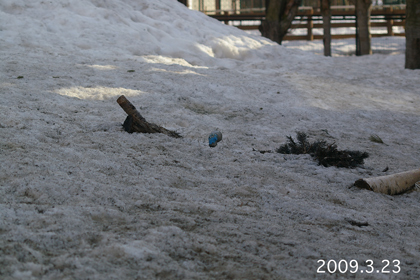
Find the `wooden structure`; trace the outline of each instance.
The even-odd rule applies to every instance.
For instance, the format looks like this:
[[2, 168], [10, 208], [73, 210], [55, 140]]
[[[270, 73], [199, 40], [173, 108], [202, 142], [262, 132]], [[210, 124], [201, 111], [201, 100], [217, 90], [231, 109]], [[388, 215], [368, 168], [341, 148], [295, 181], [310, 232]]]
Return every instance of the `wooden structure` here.
[[[397, 9], [390, 6], [385, 6], [381, 8], [376, 8], [371, 11], [371, 27], [387, 27], [387, 33], [376, 34], [372, 34], [372, 37], [387, 36], [405, 36], [405, 33], [395, 33], [392, 26], [405, 26], [405, 14], [406, 16], [405, 6], [401, 6]], [[302, 28], [307, 29], [307, 35], [294, 35], [290, 34], [285, 36], [284, 40], [311, 40], [322, 39], [324, 35], [313, 35], [313, 29], [318, 28], [323, 29], [321, 10], [310, 7], [300, 7], [298, 13], [295, 18], [291, 28], [294, 29]], [[258, 29], [259, 22], [265, 19], [265, 13], [255, 13], [251, 13], [229, 14], [230, 13], [209, 15], [210, 16], [228, 24], [232, 24], [240, 29], [247, 30]], [[354, 6], [332, 6], [332, 21], [331, 28], [344, 28], [355, 27], [356, 16]], [[333, 34], [331, 39], [337, 39], [354, 38], [356, 34]]]

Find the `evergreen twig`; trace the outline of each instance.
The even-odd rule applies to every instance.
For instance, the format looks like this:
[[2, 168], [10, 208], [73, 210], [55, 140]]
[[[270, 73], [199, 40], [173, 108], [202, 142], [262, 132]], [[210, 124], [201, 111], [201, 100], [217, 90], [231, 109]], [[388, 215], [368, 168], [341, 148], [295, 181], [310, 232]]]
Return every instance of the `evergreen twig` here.
[[280, 146], [276, 151], [276, 152], [284, 154], [309, 154], [318, 161], [319, 165], [322, 165], [326, 167], [332, 166], [341, 167], [354, 168], [364, 163], [364, 159], [369, 156], [367, 152], [354, 151], [348, 150], [338, 150], [335, 143], [329, 144], [325, 141], [322, 140], [311, 143], [307, 140], [307, 134], [302, 132], [297, 132], [297, 137], [296, 135], [297, 143], [291, 136], [287, 136], [288, 140], [286, 144]]

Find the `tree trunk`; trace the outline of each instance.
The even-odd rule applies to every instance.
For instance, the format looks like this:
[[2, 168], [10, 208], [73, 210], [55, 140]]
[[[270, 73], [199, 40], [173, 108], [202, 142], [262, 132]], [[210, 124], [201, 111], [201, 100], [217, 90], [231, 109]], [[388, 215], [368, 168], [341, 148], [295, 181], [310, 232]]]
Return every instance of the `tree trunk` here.
[[406, 9], [406, 27], [405, 31], [406, 35], [406, 53], [405, 68], [410, 69], [420, 69], [420, 2], [417, 0], [407, 0]]
[[331, 4], [331, 0], [322, 0], [321, 5], [321, 10], [323, 22], [323, 35], [324, 51], [324, 55], [327, 56], [331, 56], [331, 8], [330, 10]]
[[297, 12], [302, 0], [266, 0], [266, 20], [262, 21], [259, 29], [262, 35], [263, 36], [281, 44], [284, 36], [286, 35]]
[[371, 44], [370, 23], [370, 17], [372, 6], [372, 0], [354, 0], [356, 8], [357, 23], [357, 30], [358, 28], [357, 37], [357, 44], [356, 49], [360, 51], [355, 54], [360, 55], [367, 55], [372, 54]]

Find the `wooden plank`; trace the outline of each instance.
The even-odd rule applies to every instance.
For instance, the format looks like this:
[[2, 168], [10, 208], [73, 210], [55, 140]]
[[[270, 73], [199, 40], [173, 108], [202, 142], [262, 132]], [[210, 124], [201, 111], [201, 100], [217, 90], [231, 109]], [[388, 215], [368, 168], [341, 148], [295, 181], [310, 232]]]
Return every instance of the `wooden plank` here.
[[[237, 26], [234, 26], [242, 30], [257, 30], [259, 27], [259, 25], [241, 25]], [[353, 23], [348, 23], [346, 24], [338, 24], [339, 26], [334, 25], [333, 23], [332, 28], [350, 27], [354, 27], [356, 25]], [[386, 22], [382, 22], [384, 23], [371, 23], [372, 28], [373, 27], [387, 27]], [[302, 24], [304, 25], [292, 25], [292, 29], [296, 29], [300, 28], [302, 29], [306, 28], [306, 24]], [[405, 22], [394, 22], [393, 26], [405, 26]], [[314, 24], [313, 28], [317, 28], [318, 29], [322, 28], [322, 24]]]
[[378, 10], [375, 9], [371, 11], [371, 15], [404, 15], [406, 14], [406, 10], [404, 9], [392, 9], [391, 11], [387, 9], [384, 9]]
[[403, 21], [394, 21], [393, 26], [404, 26], [405, 28], [405, 20]]
[[[348, 23], [333, 23], [331, 24], [331, 28], [342, 28], [355, 27], [355, 23], [350, 22]], [[314, 28], [323, 28], [323, 25], [321, 24], [314, 24]]]
[[265, 14], [223, 14], [221, 15], [208, 15], [211, 17], [221, 21], [231, 21], [250, 20], [261, 20], [265, 19]]
[[[334, 28], [344, 28], [355, 27], [355, 23], [353, 22], [350, 22], [346, 23], [332, 23], [331, 27]], [[387, 22], [383, 21], [385, 22], [371, 22], [371, 26], [374, 27], [387, 27]], [[293, 29], [305, 29], [307, 28], [307, 24], [292, 24], [291, 27]], [[313, 28], [323, 28], [323, 26], [324, 25], [316, 23], [318, 24], [313, 24]], [[403, 26], [405, 25], [401, 22], [394, 22], [393, 26]]]
[[355, 38], [355, 34], [333, 34], [332, 37], [333, 40], [344, 39]]
[[234, 26], [242, 30], [258, 30], [259, 26], [260, 25], [241, 25], [237, 26]]
[[[307, 35], [286, 35], [283, 40], [289, 41], [300, 40], [307, 40]], [[355, 34], [334, 34], [336, 35], [331, 35], [332, 39], [338, 40], [336, 39], [342, 39], [355, 38]], [[313, 39], [316, 40], [321, 40], [323, 39], [323, 35], [313, 35]]]
[[[256, 12], [250, 13], [245, 13], [233, 14], [228, 11], [221, 11], [217, 10], [217, 12], [223, 14], [208, 14], [212, 17], [222, 21], [227, 20], [260, 20], [266, 17], [264, 12], [260, 13]], [[393, 9], [391, 10], [383, 8], [385, 9], [374, 9], [370, 12], [372, 16], [390, 16], [394, 15], [399, 16], [405, 16], [407, 10], [403, 9]], [[305, 9], [299, 9], [296, 15], [299, 16], [307, 16], [311, 15], [320, 17], [321, 13], [319, 9], [314, 9], [309, 8]], [[342, 10], [332, 9], [332, 16], [355, 16], [355, 12], [354, 8], [350, 9]]]
[[371, 22], [371, 27], [386, 27], [388, 26], [387, 22]]
[[[291, 41], [296, 40], [307, 40], [307, 35], [287, 35], [285, 36], [284, 36], [283, 40]], [[316, 39], [315, 36], [317, 35], [314, 35], [314, 39]]]
[[[287, 41], [302, 40], [307, 40], [307, 35], [286, 35], [283, 40]], [[346, 39], [355, 38], [355, 34], [335, 34], [331, 35], [333, 40]], [[381, 34], [372, 34], [372, 37], [384, 37], [389, 35], [387, 33], [383, 33]], [[321, 40], [323, 39], [323, 35], [314, 35], [314, 40]], [[394, 33], [394, 36], [405, 36], [405, 33]]]
[[[283, 40], [286, 41], [305, 40], [307, 40], [307, 35], [300, 35], [296, 36], [292, 35], [286, 35]], [[332, 35], [332, 39], [335, 40], [344, 39], [348, 39], [355, 38], [355, 34], [334, 34], [336, 35]], [[389, 36], [385, 33], [381, 34], [372, 34], [372, 37], [382, 37]], [[323, 35], [314, 35], [314, 40], [321, 40], [323, 39]], [[405, 36], [405, 33], [394, 33], [394, 36], [398, 36], [403, 37]]]

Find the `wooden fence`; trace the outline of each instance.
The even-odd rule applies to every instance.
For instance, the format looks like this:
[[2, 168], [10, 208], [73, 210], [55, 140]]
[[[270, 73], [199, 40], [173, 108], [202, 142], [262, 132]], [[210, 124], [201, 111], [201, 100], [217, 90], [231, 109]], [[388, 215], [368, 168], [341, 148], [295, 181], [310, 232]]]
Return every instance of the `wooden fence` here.
[[[393, 31], [393, 26], [400, 26], [405, 27], [405, 14], [406, 16], [405, 5], [395, 8], [391, 6], [373, 9], [371, 12], [371, 27], [386, 27], [387, 33], [373, 33], [371, 37], [388, 36], [405, 36], [404, 31], [398, 33]], [[306, 35], [297, 35], [289, 34], [285, 36], [284, 40], [311, 40], [322, 39], [323, 35], [314, 34], [314, 29], [323, 29], [321, 13], [319, 9], [314, 9], [311, 7], [300, 7], [292, 25], [292, 29], [306, 29]], [[227, 13], [208, 15], [228, 24], [231, 24], [241, 29], [247, 30], [258, 29], [259, 22], [265, 19], [265, 13], [250, 13], [230, 14]], [[332, 13], [331, 24], [331, 28], [347, 28], [356, 27], [356, 18], [354, 6], [345, 6], [337, 7], [331, 9]], [[331, 39], [337, 39], [354, 38], [356, 34], [333, 34]]]

